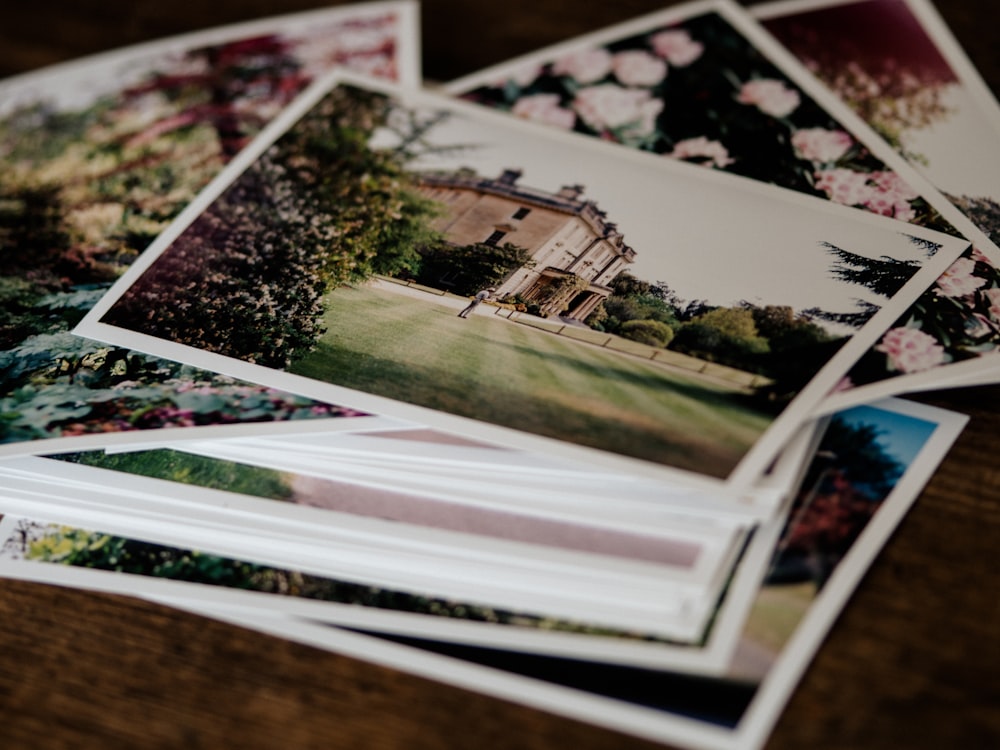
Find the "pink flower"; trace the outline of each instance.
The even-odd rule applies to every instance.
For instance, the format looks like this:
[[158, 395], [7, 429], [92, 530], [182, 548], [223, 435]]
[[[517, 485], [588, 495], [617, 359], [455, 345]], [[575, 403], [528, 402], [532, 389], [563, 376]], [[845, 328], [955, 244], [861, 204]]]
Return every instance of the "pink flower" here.
[[723, 168], [734, 162], [727, 150], [720, 142], [708, 139], [703, 136], [684, 140], [677, 142], [673, 150], [665, 155], [673, 158], [684, 160], [689, 159], [702, 160], [703, 165]]
[[894, 195], [880, 192], [873, 190], [872, 196], [861, 204], [874, 213], [895, 218], [901, 221], [911, 222], [916, 216], [915, 212], [909, 202]]
[[891, 195], [900, 200], [910, 201], [919, 197], [918, 193], [896, 173], [891, 171], [872, 172], [869, 178], [879, 189]]
[[578, 92], [572, 106], [582, 119], [595, 130], [614, 129], [624, 129], [624, 136], [643, 137], [650, 135], [655, 129], [656, 119], [663, 107], [663, 101], [651, 98], [649, 91], [642, 89], [625, 89], [613, 84], [603, 84], [582, 89]]
[[973, 260], [977, 262], [986, 264], [990, 266], [990, 267], [994, 267], [994, 265], [990, 258], [978, 248], [974, 247], [972, 249], [972, 256]]
[[622, 51], [614, 55], [612, 65], [615, 75], [620, 82], [627, 86], [653, 86], [663, 81], [667, 74], [667, 66], [664, 61], [646, 52], [639, 50]]
[[512, 113], [523, 118], [568, 130], [573, 128], [577, 116], [573, 111], [559, 106], [559, 96], [555, 94], [537, 94], [519, 99], [512, 109]]
[[523, 65], [508, 73], [502, 78], [496, 80], [493, 85], [500, 88], [504, 87], [508, 82], [512, 82], [520, 88], [526, 87], [535, 81], [542, 69], [541, 65], [536, 64]]
[[555, 61], [552, 68], [554, 74], [567, 76], [582, 84], [587, 84], [595, 82], [605, 77], [612, 70], [612, 57], [611, 53], [602, 48], [571, 53]]
[[821, 128], [808, 128], [797, 131], [791, 138], [791, 143], [800, 157], [812, 161], [828, 163], [840, 159], [852, 146], [854, 142], [850, 135], [840, 130], [828, 130]]
[[840, 379], [830, 391], [831, 394], [843, 392], [853, 389], [855, 385], [850, 377], [846, 375]]
[[696, 60], [702, 55], [704, 48], [702, 43], [692, 40], [688, 32], [684, 30], [668, 30], [656, 34], [650, 38], [651, 46], [657, 54], [664, 58], [672, 65], [679, 67], [687, 66]]
[[990, 305], [988, 311], [990, 316], [995, 320], [1000, 321], [1000, 288], [989, 288], [991, 289], [984, 290], [982, 294], [986, 298]]
[[899, 327], [889, 330], [874, 350], [883, 352], [888, 356], [890, 368], [905, 373], [917, 372], [929, 369], [944, 362], [944, 350], [934, 337], [916, 328]]
[[851, 206], [863, 204], [875, 196], [874, 188], [867, 183], [868, 175], [848, 169], [837, 168], [817, 171], [814, 175], [816, 188], [824, 191], [831, 200], [838, 204]]
[[971, 318], [966, 319], [964, 326], [965, 333], [971, 338], [976, 339], [995, 335], [997, 331], [996, 325], [991, 322], [986, 316], [980, 313], [974, 313]]
[[958, 258], [936, 281], [936, 295], [950, 297], [964, 297], [973, 293], [986, 283], [985, 279], [975, 276], [975, 262], [968, 258]]
[[761, 112], [776, 117], [785, 117], [797, 108], [800, 103], [800, 97], [797, 91], [789, 88], [781, 81], [770, 79], [756, 79], [747, 82], [742, 87], [736, 99], [741, 103], [756, 106]]

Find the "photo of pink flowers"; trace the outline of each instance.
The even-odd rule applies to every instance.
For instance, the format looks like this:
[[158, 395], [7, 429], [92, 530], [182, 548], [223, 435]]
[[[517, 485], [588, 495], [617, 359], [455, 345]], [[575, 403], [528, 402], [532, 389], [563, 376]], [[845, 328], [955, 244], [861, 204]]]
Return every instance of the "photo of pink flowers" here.
[[524, 64], [502, 73], [489, 82], [451, 89], [466, 100], [508, 111], [519, 117], [777, 185], [924, 226], [940, 225], [940, 220], [916, 192], [842, 127], [821, 105], [798, 88], [770, 59], [720, 13], [710, 12], [604, 43], [581, 44], [549, 61]]

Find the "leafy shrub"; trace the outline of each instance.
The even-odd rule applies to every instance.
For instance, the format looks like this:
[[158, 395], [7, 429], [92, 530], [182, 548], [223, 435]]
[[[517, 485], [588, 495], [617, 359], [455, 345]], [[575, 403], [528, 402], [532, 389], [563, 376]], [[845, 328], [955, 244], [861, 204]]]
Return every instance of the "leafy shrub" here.
[[417, 281], [425, 285], [465, 296], [472, 295], [487, 287], [499, 285], [512, 271], [531, 264], [530, 254], [522, 247], [509, 243], [499, 246], [482, 243], [460, 246], [441, 241], [421, 248], [421, 263]]
[[759, 335], [751, 311], [743, 308], [716, 308], [681, 325], [670, 345], [670, 349], [747, 371], [755, 372], [760, 370], [760, 356], [769, 350], [768, 341]]
[[619, 334], [625, 338], [656, 347], [666, 347], [674, 337], [674, 330], [667, 324], [654, 320], [630, 320], [622, 324]]

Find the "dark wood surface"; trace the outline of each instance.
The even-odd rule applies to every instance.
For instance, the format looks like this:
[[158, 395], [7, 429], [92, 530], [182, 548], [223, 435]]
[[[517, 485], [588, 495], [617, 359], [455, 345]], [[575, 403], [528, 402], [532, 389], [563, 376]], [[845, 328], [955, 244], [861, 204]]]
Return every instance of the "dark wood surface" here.
[[[368, 748], [639, 748], [653, 745], [609, 731], [136, 600], [0, 580], [0, 747]], [[1000, 386], [933, 393], [921, 399], [972, 415], [970, 425], [860, 586], [792, 698], [767, 746], [774, 748], [984, 748], [1000, 746], [1000, 468]], [[34, 0], [4, 4], [0, 10], [0, 74], [6, 75], [96, 51], [207, 26], [317, 6], [307, 0], [219, 0], [194, 6], [150, 0]], [[666, 2], [624, 0], [614, 3], [526, 0], [489, 3], [431, 0], [424, 3], [424, 75], [444, 81], [546, 44], [665, 6]], [[994, 92], [1000, 89], [1000, 62], [993, 0], [960, 0], [939, 8]]]

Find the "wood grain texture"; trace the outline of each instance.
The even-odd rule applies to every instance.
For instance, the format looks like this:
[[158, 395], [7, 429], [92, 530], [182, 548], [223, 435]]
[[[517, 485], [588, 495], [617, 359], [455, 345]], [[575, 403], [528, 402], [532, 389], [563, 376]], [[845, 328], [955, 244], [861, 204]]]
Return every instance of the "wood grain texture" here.
[[[137, 600], [0, 580], [0, 748], [86, 748], [330, 748], [645, 748], [653, 745], [615, 733]], [[920, 400], [973, 415], [968, 428], [864, 580], [799, 686], [767, 746], [773, 750], [799, 748], [983, 748], [1000, 746], [1000, 565], [996, 564], [1000, 541], [1000, 386], [925, 394]], [[10, 74], [97, 51], [182, 31], [321, 5], [307, 0], [217, 0], [194, 7], [148, 0], [34, 0], [29, 3], [4, 3], [0, 13], [0, 74]], [[576, 3], [565, 0], [515, 0], [491, 4], [430, 0], [423, 4], [425, 75], [444, 81], [546, 44], [663, 7], [663, 2]], [[995, 92], [1000, 88], [1000, 60], [991, 0], [953, 0], [939, 9]]]

